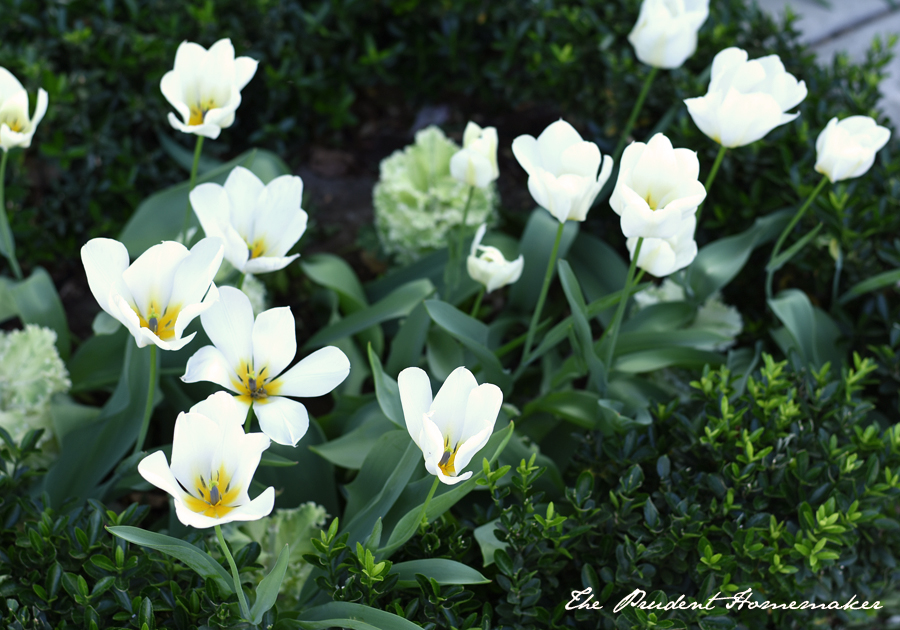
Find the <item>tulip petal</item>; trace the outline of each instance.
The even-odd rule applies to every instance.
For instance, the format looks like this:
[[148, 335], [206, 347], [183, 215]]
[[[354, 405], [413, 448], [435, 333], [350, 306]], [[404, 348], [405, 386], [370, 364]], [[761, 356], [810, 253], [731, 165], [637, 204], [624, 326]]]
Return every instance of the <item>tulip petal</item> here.
[[221, 239], [207, 237], [196, 243], [178, 267], [174, 274], [173, 286], [167, 304], [178, 305], [186, 305], [199, 303], [207, 293], [213, 280], [221, 265], [224, 253], [224, 244]]
[[123, 280], [122, 275], [129, 265], [129, 257], [126, 247], [120, 242], [112, 239], [102, 238], [94, 238], [87, 242], [81, 249], [81, 256], [90, 289], [101, 308], [108, 313], [113, 315], [112, 309], [110, 305], [110, 293], [114, 291], [127, 300], [132, 300], [131, 294]]
[[286, 267], [292, 262], [299, 257], [299, 254], [295, 254], [287, 257], [274, 257], [264, 256], [248, 260], [244, 265], [243, 272], [247, 274], [255, 275], [277, 271]]
[[210, 284], [209, 290], [206, 296], [201, 303], [196, 303], [190, 304], [181, 309], [176, 319], [174, 332], [175, 334], [175, 340], [168, 342], [173, 343], [179, 340], [190, 323], [217, 302], [219, 298], [219, 293], [217, 288], [214, 284]]
[[252, 328], [253, 366], [259, 378], [264, 378], [266, 382], [271, 381], [280, 374], [293, 360], [297, 350], [295, 320], [289, 307], [279, 307], [262, 312], [257, 316]]
[[531, 176], [535, 170], [543, 168], [543, 164], [537, 141], [533, 136], [527, 134], [516, 137], [512, 144], [512, 150], [515, 157], [523, 169]]
[[419, 438], [423, 430], [423, 418], [429, 411], [433, 400], [430, 380], [427, 375], [422, 369], [415, 367], [405, 368], [400, 372], [397, 379], [400, 398], [407, 430], [420, 449], [424, 450]]
[[259, 178], [246, 168], [239, 166], [233, 169], [226, 180], [224, 187], [231, 201], [230, 223], [241, 236], [249, 243], [253, 241], [254, 212], [258, 201], [266, 187]]
[[169, 467], [165, 454], [161, 451], [156, 451], [142, 459], [139, 463], [137, 469], [139, 473], [146, 481], [170, 494], [176, 501], [176, 503], [181, 501], [185, 494]]
[[566, 174], [572, 174], [588, 178], [592, 180], [597, 176], [599, 167], [601, 163], [601, 154], [597, 145], [591, 142], [580, 142], [567, 147], [560, 155], [561, 167]]
[[0, 103], [4, 102], [14, 94], [25, 89], [15, 76], [5, 68], [0, 67]]
[[249, 57], [243, 56], [235, 59], [235, 85], [239, 91], [246, 86], [256, 73], [258, 66], [258, 61]]
[[194, 383], [203, 381], [215, 383], [238, 394], [239, 392], [233, 383], [239, 380], [232, 365], [226, 358], [222, 351], [212, 345], [201, 348], [191, 356], [186, 365], [185, 373], [180, 379], [186, 383]]
[[301, 209], [303, 186], [301, 178], [289, 175], [284, 175], [274, 179], [267, 185], [257, 201], [254, 220], [253, 235], [254, 240], [261, 239], [266, 243], [264, 255], [272, 257], [283, 257], [300, 238], [306, 229], [308, 220], [307, 213]]
[[[165, 308], [170, 302], [176, 270], [189, 253], [182, 244], [172, 241], [165, 241], [149, 248], [126, 269], [122, 275], [140, 313], [147, 316], [152, 301], [157, 308]], [[159, 317], [164, 313], [158, 313]]]
[[254, 324], [254, 316], [249, 298], [241, 291], [233, 287], [223, 286], [219, 291], [219, 301], [200, 316], [203, 327], [212, 342], [222, 353], [230, 369], [235, 371], [242, 361], [249, 363], [253, 355], [251, 336]]
[[256, 401], [253, 408], [264, 434], [277, 443], [294, 447], [309, 429], [309, 420], [308, 413], [304, 405], [296, 401], [279, 396], [274, 396]]
[[431, 406], [432, 415], [431, 420], [445, 437], [449, 438], [450, 446], [453, 447], [465, 437], [463, 433], [468, 399], [470, 395], [478, 386], [476, 379], [467, 368], [461, 366], [452, 371], [438, 392]]
[[330, 392], [345, 380], [350, 370], [349, 360], [341, 350], [332, 346], [320, 349], [303, 359], [275, 380], [279, 385], [278, 391], [279, 395], [302, 397], [314, 397], [321, 396]]
[[567, 122], [561, 119], [550, 124], [540, 135], [537, 139], [538, 148], [540, 152], [544, 170], [555, 176], [562, 174], [563, 168], [561, 157], [564, 151], [572, 145], [577, 144], [583, 141], [579, 133]]
[[174, 431], [170, 467], [174, 476], [187, 492], [196, 497], [199, 493], [195, 485], [199, 476], [208, 477], [211, 471], [223, 462], [217, 460], [216, 454], [221, 452], [223, 437], [220, 425], [212, 419], [202, 414], [191, 412], [181, 412], [176, 419]]

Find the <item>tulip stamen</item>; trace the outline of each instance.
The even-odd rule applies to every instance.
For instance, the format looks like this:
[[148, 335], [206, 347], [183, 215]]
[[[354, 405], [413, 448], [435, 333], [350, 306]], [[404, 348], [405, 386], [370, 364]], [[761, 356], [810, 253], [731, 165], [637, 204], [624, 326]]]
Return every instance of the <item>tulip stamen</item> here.
[[265, 252], [266, 247], [263, 239], [258, 239], [252, 243], [248, 243], [248, 251], [249, 259], [254, 259], [262, 256]]
[[233, 503], [237, 500], [238, 490], [232, 488], [231, 478], [225, 471], [224, 467], [220, 467], [217, 471], [210, 473], [207, 480], [203, 475], [198, 475], [195, 485], [199, 498], [195, 495], [189, 495], [184, 501], [191, 510], [215, 518], [220, 518], [229, 512], [234, 508]]
[[148, 327], [152, 332], [157, 333], [158, 327], [158, 320], [156, 316], [151, 316], [148, 321]]

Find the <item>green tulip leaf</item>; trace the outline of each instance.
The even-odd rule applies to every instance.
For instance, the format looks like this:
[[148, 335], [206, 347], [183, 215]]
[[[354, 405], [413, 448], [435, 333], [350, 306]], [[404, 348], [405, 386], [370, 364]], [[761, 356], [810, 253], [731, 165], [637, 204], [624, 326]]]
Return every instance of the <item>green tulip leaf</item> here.
[[289, 561], [290, 552], [289, 545], [284, 545], [273, 568], [261, 581], [256, 592], [256, 599], [251, 608], [250, 613], [252, 624], [260, 624], [265, 613], [275, 605]]
[[399, 574], [398, 586], [402, 588], [406, 587], [414, 589], [417, 585], [415, 575], [420, 574], [435, 580], [441, 585], [458, 585], [483, 584], [491, 582], [475, 569], [456, 561], [442, 558], [430, 558], [397, 563], [391, 567], [391, 573]]

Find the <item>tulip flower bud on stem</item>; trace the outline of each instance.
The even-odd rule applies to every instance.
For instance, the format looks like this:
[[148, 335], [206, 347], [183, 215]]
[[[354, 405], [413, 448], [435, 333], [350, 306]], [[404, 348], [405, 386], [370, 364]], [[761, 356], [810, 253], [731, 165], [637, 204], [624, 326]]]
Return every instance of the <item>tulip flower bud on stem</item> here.
[[[710, 172], [704, 185], [705, 190], [709, 193], [712, 184], [727, 152], [728, 148], [724, 146], [720, 146], [717, 156]], [[703, 207], [703, 201], [697, 208], [696, 215], [697, 223], [699, 227], [700, 218]]]
[[552, 251], [548, 263], [544, 280], [537, 304], [530, 323], [524, 349], [520, 363], [525, 364], [529, 359], [536, 330], [542, 311], [553, 275], [557, 256], [565, 224], [564, 222], [560, 222]]
[[[199, 160], [202, 150], [204, 136], [198, 135], [195, 147], [194, 157], [190, 176], [189, 193], [194, 189], [196, 182]], [[190, 247], [187, 235], [190, 223], [190, 219], [192, 212], [192, 206], [190, 200], [188, 200], [182, 231], [184, 235], [186, 247]]]
[[5, 202], [5, 173], [8, 156], [8, 150], [2, 150], [2, 157], [0, 157], [0, 237], [3, 241], [1, 245], [9, 261], [17, 280], [22, 280], [23, 275], [15, 254], [14, 247], [14, 242], [7, 218]]
[[641, 275], [635, 281], [635, 272], [644, 238], [645, 237], [639, 237], [631, 261], [623, 290], [614, 318], [609, 327], [604, 333], [604, 338], [607, 334], [611, 334], [605, 359], [605, 364], [608, 371], [611, 371], [617, 339], [621, 323], [632, 286], [642, 277], [643, 269]]
[[216, 535], [220, 546], [229, 563], [233, 578], [235, 590], [238, 595], [242, 614], [245, 620], [251, 620], [250, 610], [241, 584], [240, 577], [236, 564], [223, 536], [220, 525], [216, 524], [215, 529]]
[[486, 292], [486, 287], [482, 287], [477, 296], [470, 313], [470, 317], [476, 318], [479, 310], [481, 306], [483, 298]]
[[642, 89], [635, 103], [630, 116], [621, 135], [617, 146], [613, 154], [613, 160], [618, 163], [626, 145], [630, 134], [636, 122], [652, 84], [658, 72], [659, 68], [654, 66], [650, 70], [646, 78]]
[[148, 432], [149, 422], [152, 415], [156, 384], [158, 367], [157, 346], [154, 344], [150, 344], [150, 372], [148, 388], [147, 401], [138, 438], [133, 454], [141, 453]]
[[776, 269], [772, 267], [773, 261], [777, 258], [782, 246], [790, 233], [819, 194], [829, 180], [828, 176], [823, 176], [819, 183], [804, 203], [796, 213], [791, 221], [782, 232], [772, 251], [767, 267], [766, 290], [767, 299], [772, 299], [772, 286], [773, 276]]

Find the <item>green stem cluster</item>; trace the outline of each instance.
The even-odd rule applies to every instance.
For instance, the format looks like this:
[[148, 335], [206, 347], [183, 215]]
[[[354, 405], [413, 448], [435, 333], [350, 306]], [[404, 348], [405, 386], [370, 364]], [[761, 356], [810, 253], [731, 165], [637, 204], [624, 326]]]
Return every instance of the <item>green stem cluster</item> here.
[[611, 371], [619, 331], [631, 288], [635, 282], [635, 272], [641, 249], [644, 238], [640, 237], [637, 242], [631, 261], [626, 278], [625, 286], [615, 314], [609, 328], [605, 332], [603, 336], [610, 335], [605, 361], [607, 370]]
[[150, 375], [149, 379], [147, 399], [139, 435], [133, 454], [141, 453], [148, 432], [150, 419], [152, 415], [158, 367], [157, 362], [157, 346], [154, 344], [150, 344]]
[[445, 273], [445, 283], [447, 287], [448, 294], [454, 291], [459, 283], [459, 262], [463, 257], [463, 244], [465, 236], [467, 219], [474, 192], [474, 186], [470, 186], [463, 211], [461, 224], [456, 229], [449, 232], [448, 252], [449, 256], [448, 264]]
[[[189, 192], [194, 189], [196, 182], [199, 161], [202, 151], [204, 136], [198, 135], [195, 147], [194, 155], [190, 178], [189, 188]], [[184, 220], [182, 232], [184, 239], [184, 243], [186, 247], [190, 247], [190, 240], [187, 235], [191, 220], [192, 205], [188, 199]]]
[[[720, 146], [718, 153], [711, 170], [704, 185], [708, 199], [709, 192], [728, 149], [724, 146]], [[701, 203], [698, 207], [695, 216], [699, 226], [699, 223], [704, 203]]]
[[529, 327], [524, 349], [521, 360], [522, 365], [526, 364], [530, 356], [535, 334], [547, 295], [555, 267], [557, 255], [562, 237], [565, 224], [560, 222], [547, 267], [544, 280], [536, 307], [533, 314]]
[[617, 164], [624, 150], [631, 132], [636, 122], [654, 80], [658, 72], [659, 68], [652, 66], [646, 78], [641, 91], [635, 103], [630, 116], [624, 128], [614, 152], [613, 157]]
[[239, 599], [242, 614], [245, 619], [250, 620], [251, 616], [250, 611], [245, 594], [241, 585], [240, 576], [236, 564], [223, 536], [220, 525], [216, 524], [215, 530], [218, 541], [223, 553], [226, 557], [232, 572], [234, 587]]
[[3, 155], [0, 158], [0, 236], [3, 240], [3, 246], [14, 274], [17, 280], [23, 280], [23, 275], [15, 254], [15, 246], [14, 241], [7, 217], [5, 202], [5, 174], [8, 157], [8, 150], [1, 150]]

